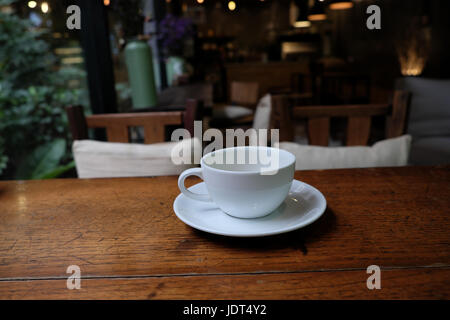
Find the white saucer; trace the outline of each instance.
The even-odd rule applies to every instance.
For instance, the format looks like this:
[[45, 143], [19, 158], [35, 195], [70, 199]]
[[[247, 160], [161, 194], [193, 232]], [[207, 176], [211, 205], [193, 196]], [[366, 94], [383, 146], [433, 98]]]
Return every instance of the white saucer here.
[[[287, 197], [283, 204], [276, 210], [270, 214], [264, 217], [252, 219], [243, 219], [233, 217], [225, 213], [217, 207], [214, 203], [202, 202], [191, 199], [182, 194], [178, 195], [174, 202], [173, 208], [178, 218], [191, 227], [207, 232], [221, 235], [237, 237], [256, 237], [273, 235], [292, 231], [303, 227], [312, 223], [320, 217], [324, 212], [326, 208], [326, 201], [322, 193], [315, 188], [307, 184], [294, 179], [291, 188]], [[190, 191], [197, 193], [207, 193], [205, 183], [201, 182], [189, 188]]]

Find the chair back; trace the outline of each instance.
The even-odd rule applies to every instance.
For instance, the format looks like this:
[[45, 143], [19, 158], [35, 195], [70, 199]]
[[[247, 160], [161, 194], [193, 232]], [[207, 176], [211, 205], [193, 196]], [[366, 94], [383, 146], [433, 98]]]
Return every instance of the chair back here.
[[346, 104], [359, 103], [367, 104], [370, 100], [370, 92], [371, 84], [370, 77], [364, 74], [346, 73], [338, 72], [340, 73], [326, 73], [313, 76], [313, 85], [314, 95], [318, 104]]
[[406, 121], [410, 98], [410, 93], [403, 91], [395, 91], [393, 98], [392, 103], [388, 104], [335, 105], [299, 106], [292, 104], [288, 95], [278, 95], [272, 97], [271, 128], [275, 128], [280, 129], [280, 141], [293, 141], [295, 120], [303, 119], [307, 119], [307, 132], [310, 145], [328, 146], [328, 141], [330, 133], [330, 118], [347, 118], [346, 141], [347, 146], [367, 145], [369, 138], [371, 127], [371, 121], [373, 116], [385, 116], [386, 120], [386, 138], [392, 138], [402, 135], [406, 129]]
[[71, 133], [73, 140], [79, 140], [88, 139], [88, 128], [105, 128], [108, 142], [121, 142], [126, 143], [130, 142], [129, 127], [144, 127], [144, 144], [150, 144], [165, 141], [166, 126], [172, 125], [177, 126], [183, 125], [190, 133], [192, 137], [194, 133], [194, 120], [200, 120], [202, 115], [202, 104], [195, 100], [189, 99], [186, 104], [186, 109], [182, 111], [146, 112], [108, 114], [98, 114], [85, 117], [82, 106], [70, 106], [66, 108]]
[[259, 86], [257, 82], [231, 82], [231, 89], [230, 98], [232, 103], [238, 105], [246, 107], [250, 107], [255, 108], [258, 102], [259, 96]]

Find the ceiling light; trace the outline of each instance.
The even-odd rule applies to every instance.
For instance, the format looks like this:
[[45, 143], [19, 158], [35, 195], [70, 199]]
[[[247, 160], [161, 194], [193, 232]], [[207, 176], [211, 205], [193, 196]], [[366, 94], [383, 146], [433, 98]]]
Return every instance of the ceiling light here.
[[311, 22], [308, 19], [308, 4], [307, 0], [298, 0], [296, 1], [299, 11], [298, 17], [294, 23], [294, 27], [299, 28], [306, 28], [311, 26]]
[[294, 23], [294, 27], [299, 28], [307, 28], [311, 26], [311, 22], [306, 20], [307, 21], [297, 21]]
[[41, 5], [41, 10], [43, 13], [47, 13], [49, 10], [49, 6], [47, 2], [43, 2]]
[[330, 4], [329, 8], [332, 10], [343, 10], [352, 8], [354, 5], [352, 1], [346, 0], [335, 0]]
[[316, 0], [313, 6], [309, 11], [308, 18], [308, 20], [313, 21], [322, 21], [327, 19], [327, 15], [325, 13], [324, 3], [317, 1]]
[[327, 18], [326, 14], [312, 14], [308, 15], [308, 20], [313, 21], [323, 21], [327, 19]]

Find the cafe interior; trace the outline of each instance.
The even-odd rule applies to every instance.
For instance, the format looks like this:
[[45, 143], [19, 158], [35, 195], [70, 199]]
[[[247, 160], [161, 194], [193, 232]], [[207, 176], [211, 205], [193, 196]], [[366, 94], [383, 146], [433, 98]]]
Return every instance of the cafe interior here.
[[[305, 299], [397, 299], [450, 298], [449, 200], [450, 196], [450, 18], [450, 2], [446, 0], [25, 0], [0, 0], [0, 252], [6, 252], [0, 259], [0, 299]], [[239, 150], [280, 150], [277, 171], [273, 176], [255, 175], [257, 165], [207, 165], [208, 156]], [[352, 274], [371, 265], [379, 265], [392, 281], [383, 297], [379, 291], [351, 287]], [[69, 265], [81, 266], [81, 290], [69, 290], [57, 285]], [[395, 267], [411, 273], [411, 282], [402, 282]], [[276, 188], [288, 169], [290, 181]], [[199, 278], [204, 289], [189, 281], [190, 275]], [[325, 280], [330, 290], [319, 290]]]

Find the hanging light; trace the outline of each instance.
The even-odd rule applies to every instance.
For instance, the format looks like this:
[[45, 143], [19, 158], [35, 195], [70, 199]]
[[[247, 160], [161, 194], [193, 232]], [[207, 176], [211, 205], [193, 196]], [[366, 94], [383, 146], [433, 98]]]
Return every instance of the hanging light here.
[[47, 2], [43, 2], [41, 5], [41, 10], [43, 13], [47, 13], [49, 10], [49, 6]]
[[314, 3], [313, 7], [310, 10], [308, 16], [308, 20], [313, 21], [322, 21], [327, 19], [327, 14], [326, 16], [325, 9], [323, 3], [323, 1], [318, 1], [316, 0]]
[[352, 1], [348, 0], [334, 0], [330, 3], [329, 8], [332, 10], [343, 10], [352, 8], [354, 5]]
[[35, 1], [29, 1], [28, 3], [28, 7], [31, 8], [35, 8], [37, 6], [37, 2]]
[[234, 11], [236, 8], [236, 2], [234, 1], [229, 1], [228, 4], [228, 8], [230, 11]]
[[311, 22], [307, 20], [305, 21], [297, 21], [294, 23], [294, 27], [299, 28], [307, 28], [311, 26]]
[[204, 0], [197, 0], [198, 5], [199, 4], [203, 4], [204, 2]]
[[299, 28], [307, 28], [311, 26], [311, 22], [308, 19], [308, 4], [307, 0], [297, 0], [296, 3], [298, 7], [299, 11], [298, 17], [294, 23], [294, 27]]

